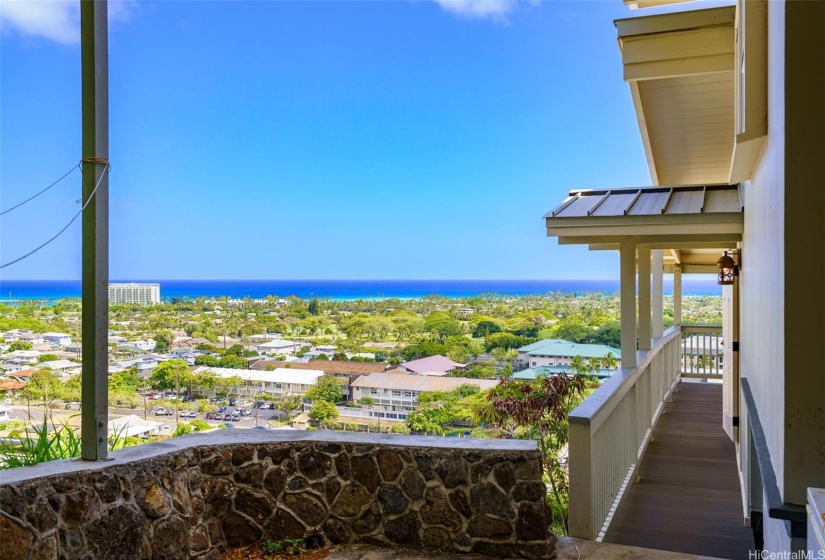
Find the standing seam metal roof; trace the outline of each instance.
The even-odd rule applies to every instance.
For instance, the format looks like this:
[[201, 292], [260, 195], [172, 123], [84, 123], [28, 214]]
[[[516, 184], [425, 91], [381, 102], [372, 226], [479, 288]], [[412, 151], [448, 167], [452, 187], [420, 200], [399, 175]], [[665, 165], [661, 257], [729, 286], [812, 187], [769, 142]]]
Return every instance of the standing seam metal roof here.
[[549, 213], [544, 218], [572, 218], [671, 215], [723, 213], [740, 213], [744, 211], [744, 205], [738, 185], [709, 185], [707, 186], [669, 186], [622, 189], [571, 190], [567, 198]]

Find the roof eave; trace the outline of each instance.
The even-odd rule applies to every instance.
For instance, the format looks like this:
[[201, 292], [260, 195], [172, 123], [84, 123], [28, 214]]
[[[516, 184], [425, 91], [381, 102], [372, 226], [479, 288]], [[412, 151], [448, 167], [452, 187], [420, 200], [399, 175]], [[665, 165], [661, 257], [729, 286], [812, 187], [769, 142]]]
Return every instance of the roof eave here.
[[[624, 79], [628, 82], [652, 182], [656, 185], [676, 179], [682, 184], [698, 184], [707, 181], [710, 173], [721, 182], [728, 182], [730, 165], [726, 165], [724, 175], [719, 169], [716, 161], [707, 169], [699, 167], [686, 171], [673, 164], [673, 157], [683, 148], [671, 146], [675, 141], [671, 139], [663, 139], [673, 125], [671, 113], [662, 116], [663, 106], [652, 85], [642, 84], [659, 80], [669, 80], [668, 84], [679, 78], [700, 79], [702, 75], [718, 74], [733, 87], [735, 6], [677, 12], [616, 20], [619, 46], [622, 54]], [[730, 145], [714, 143], [718, 148], [705, 159], [709, 161], [721, 158], [730, 163], [734, 143], [733, 128], [730, 129]], [[706, 101], [692, 100], [694, 110], [718, 110], [718, 100], [710, 99]], [[700, 127], [704, 125], [694, 120], [689, 126]], [[733, 107], [724, 118], [733, 118]], [[682, 79], [682, 87], [698, 87], [686, 85]]]

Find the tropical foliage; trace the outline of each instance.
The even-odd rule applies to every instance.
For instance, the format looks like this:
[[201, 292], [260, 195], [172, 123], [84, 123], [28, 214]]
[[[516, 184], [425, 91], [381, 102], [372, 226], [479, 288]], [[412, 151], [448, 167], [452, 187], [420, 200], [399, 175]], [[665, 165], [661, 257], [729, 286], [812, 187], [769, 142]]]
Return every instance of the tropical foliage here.
[[514, 436], [517, 428], [521, 430], [520, 436], [537, 440], [542, 460], [545, 477], [548, 487], [548, 503], [550, 507], [553, 527], [557, 534], [568, 534], [567, 515], [568, 506], [569, 476], [565, 449], [568, 443], [568, 414], [584, 399], [586, 384], [584, 378], [579, 375], [569, 376], [561, 374], [547, 377], [541, 377], [533, 381], [503, 381], [487, 395], [487, 400], [491, 407], [486, 412], [493, 423], [506, 430], [510, 438]]

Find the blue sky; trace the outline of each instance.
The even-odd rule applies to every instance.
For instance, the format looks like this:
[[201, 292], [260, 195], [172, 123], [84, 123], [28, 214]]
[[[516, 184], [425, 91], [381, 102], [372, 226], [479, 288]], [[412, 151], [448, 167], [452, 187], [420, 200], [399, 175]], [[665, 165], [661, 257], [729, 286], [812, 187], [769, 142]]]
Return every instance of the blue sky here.
[[[121, 279], [472, 278], [617, 278], [618, 256], [560, 245], [545, 236], [542, 218], [572, 188], [646, 185], [650, 181], [628, 87], [623, 81], [613, 19], [634, 15], [619, 0], [574, 2], [458, 1], [380, 2], [128, 2], [114, 4], [110, 32], [111, 277]], [[80, 57], [75, 4], [41, 3], [33, 13], [12, 2], [3, 2], [0, 55], [0, 207], [5, 209], [52, 182], [75, 164], [80, 156]], [[32, 249], [60, 229], [79, 208], [80, 175], [76, 172], [43, 196], [2, 218], [0, 247], [4, 263]], [[59, 239], [27, 260], [2, 270], [4, 279], [72, 279], [80, 276], [80, 220]]]

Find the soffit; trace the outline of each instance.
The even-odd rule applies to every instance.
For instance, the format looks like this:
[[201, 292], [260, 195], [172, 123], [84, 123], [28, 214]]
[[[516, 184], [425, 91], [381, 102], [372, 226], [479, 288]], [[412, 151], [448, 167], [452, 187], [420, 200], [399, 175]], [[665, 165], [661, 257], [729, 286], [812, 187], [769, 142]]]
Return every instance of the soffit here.
[[697, 185], [728, 182], [734, 143], [735, 126], [734, 87], [735, 7], [726, 7], [616, 20], [622, 54], [625, 80], [629, 83], [651, 175], [655, 184]]
[[694, 0], [623, 0], [625, 5], [632, 10], [644, 8], [658, 7], [673, 4], [688, 2]]

